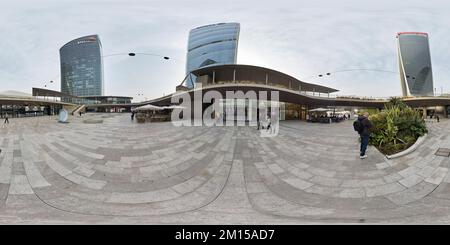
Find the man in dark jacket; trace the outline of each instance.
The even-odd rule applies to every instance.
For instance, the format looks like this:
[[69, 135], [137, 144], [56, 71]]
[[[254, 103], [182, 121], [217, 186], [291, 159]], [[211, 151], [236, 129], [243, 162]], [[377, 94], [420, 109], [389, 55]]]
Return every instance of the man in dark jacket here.
[[361, 129], [358, 133], [360, 134], [361, 141], [360, 150], [360, 158], [363, 159], [367, 157], [366, 153], [367, 145], [368, 147], [369, 138], [371, 133], [370, 130], [372, 126], [373, 126], [371, 121], [368, 119], [369, 115], [369, 113], [368, 112], [364, 112], [362, 116], [361, 114], [358, 118], [358, 121], [359, 119], [361, 125]]

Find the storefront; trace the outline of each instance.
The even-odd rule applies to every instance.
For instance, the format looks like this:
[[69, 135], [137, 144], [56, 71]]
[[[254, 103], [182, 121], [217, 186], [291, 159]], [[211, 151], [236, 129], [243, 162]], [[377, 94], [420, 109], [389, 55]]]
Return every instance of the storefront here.
[[285, 103], [284, 111], [285, 115], [285, 120], [305, 120], [307, 119], [308, 107], [304, 105], [301, 105], [289, 103]]
[[285, 103], [274, 101], [259, 101], [259, 107], [256, 100], [252, 100], [244, 99], [223, 99], [218, 102], [222, 109], [223, 114], [218, 116], [222, 117], [224, 121], [229, 120], [250, 122], [248, 121], [254, 121], [261, 117], [263, 113], [263, 109], [268, 115], [275, 111], [275, 108], [278, 108], [279, 115], [278, 116], [279, 120], [285, 120]]
[[11, 118], [32, 117], [37, 116], [52, 115], [56, 115], [62, 107], [62, 106], [58, 105], [54, 105], [52, 106], [48, 105], [44, 106], [24, 105], [14, 105], [2, 104], [4, 105], [0, 105], [0, 117], [3, 118], [7, 115]]

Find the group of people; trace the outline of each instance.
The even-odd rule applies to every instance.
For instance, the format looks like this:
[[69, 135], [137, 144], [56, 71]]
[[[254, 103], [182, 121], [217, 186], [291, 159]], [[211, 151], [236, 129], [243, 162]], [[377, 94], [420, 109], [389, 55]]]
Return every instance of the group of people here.
[[315, 113], [311, 114], [307, 114], [306, 116], [306, 120], [309, 122], [316, 122], [325, 123], [338, 122], [346, 120], [351, 119], [351, 115], [349, 114], [329, 114], [331, 115], [325, 114], [321, 114], [319, 115]]
[[265, 115], [265, 119], [263, 115], [261, 113], [257, 121], [257, 130], [264, 129], [265, 129], [268, 131], [270, 130], [271, 133], [273, 133], [273, 124], [277, 122], [277, 119], [274, 112], [274, 116], [273, 114], [272, 118], [270, 114]]
[[429, 119], [433, 119], [433, 116], [435, 118], [438, 123], [440, 120], [439, 115], [436, 115], [430, 114]]
[[350, 119], [351, 118], [350, 114], [342, 114], [344, 115], [340, 114], [338, 115], [343, 118], [345, 120]]
[[335, 118], [342, 119], [347, 120], [345, 119], [350, 119], [350, 115], [348, 114], [334, 114], [329, 117], [331, 118]]

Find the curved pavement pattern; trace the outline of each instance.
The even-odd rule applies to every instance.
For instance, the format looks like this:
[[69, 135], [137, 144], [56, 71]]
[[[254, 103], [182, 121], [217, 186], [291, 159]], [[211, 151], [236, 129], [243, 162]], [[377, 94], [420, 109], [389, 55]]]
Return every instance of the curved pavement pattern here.
[[[209, 224], [291, 224], [315, 222], [324, 223], [334, 222], [367, 223], [388, 222], [441, 223], [450, 221], [450, 158], [433, 155], [439, 147], [450, 148], [450, 120], [429, 124], [429, 135], [421, 146], [412, 154], [396, 159], [388, 160], [374, 148], [369, 147], [367, 159], [360, 160], [358, 156], [358, 142], [350, 121], [329, 125], [290, 121], [281, 122], [279, 136], [272, 138], [262, 138], [254, 127], [175, 127], [168, 123], [137, 124], [130, 121], [129, 114], [88, 114], [81, 117], [72, 117], [69, 124], [57, 123], [54, 117], [11, 119], [11, 125], [1, 125], [0, 149], [0, 223], [94, 223]], [[83, 123], [87, 118], [104, 120], [101, 124]]]

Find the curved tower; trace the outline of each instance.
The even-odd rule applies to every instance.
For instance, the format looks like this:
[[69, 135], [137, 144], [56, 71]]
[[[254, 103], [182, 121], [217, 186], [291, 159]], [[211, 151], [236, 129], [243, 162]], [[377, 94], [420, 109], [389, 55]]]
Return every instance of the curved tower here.
[[433, 96], [433, 82], [431, 60], [428, 38], [428, 33], [412, 32], [401, 32], [397, 34], [398, 50], [399, 69], [403, 96]]
[[[218, 23], [220, 24], [215, 24], [203, 26], [193, 29], [189, 33], [186, 69], [186, 76], [193, 70], [206, 66], [213, 65], [232, 64], [236, 64], [240, 27], [240, 23]], [[187, 79], [187, 87], [193, 87], [195, 78], [193, 79]]]
[[61, 92], [77, 96], [100, 96], [104, 95], [103, 65], [102, 56], [102, 46], [98, 35], [91, 35], [72, 40], [60, 48], [61, 88]]

